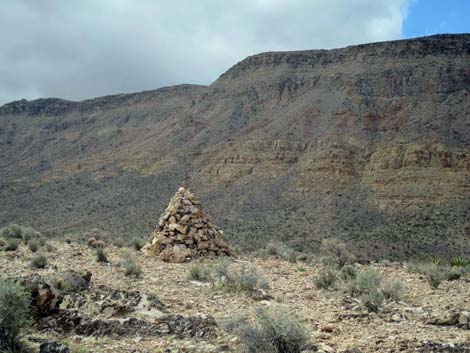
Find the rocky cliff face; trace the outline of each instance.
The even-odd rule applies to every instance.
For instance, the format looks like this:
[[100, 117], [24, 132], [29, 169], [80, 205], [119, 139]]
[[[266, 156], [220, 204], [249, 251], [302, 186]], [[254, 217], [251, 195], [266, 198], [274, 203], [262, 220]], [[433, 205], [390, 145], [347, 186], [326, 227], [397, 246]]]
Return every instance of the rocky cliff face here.
[[79, 102], [50, 99], [12, 102], [0, 108], [0, 221], [4, 224], [14, 221], [29, 223], [43, 230], [62, 232], [96, 226], [107, 228], [121, 234], [150, 234], [156, 216], [162, 212], [173, 190], [180, 184], [188, 185], [199, 195], [216, 222], [226, 229], [228, 239], [252, 248], [272, 238], [288, 241], [294, 246], [314, 250], [322, 237], [332, 235], [344, 238], [365, 255], [399, 257], [437, 253], [443, 255], [470, 250], [470, 34], [433, 36], [409, 40], [369, 44], [332, 50], [268, 53], [252, 56], [235, 65], [210, 86], [183, 85], [146, 92], [105, 97]]

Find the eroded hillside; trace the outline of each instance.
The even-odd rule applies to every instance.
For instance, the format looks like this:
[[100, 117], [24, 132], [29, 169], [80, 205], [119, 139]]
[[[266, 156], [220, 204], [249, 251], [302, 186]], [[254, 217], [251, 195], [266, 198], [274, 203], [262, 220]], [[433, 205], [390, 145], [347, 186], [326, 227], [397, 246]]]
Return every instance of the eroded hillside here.
[[270, 237], [287, 241], [294, 247], [315, 250], [321, 238], [331, 235], [344, 238], [366, 256], [406, 257], [434, 253], [443, 256], [470, 251], [470, 35], [437, 36], [348, 47], [344, 49], [264, 53], [247, 58], [230, 69], [210, 86], [183, 85], [145, 92], [104, 97], [80, 102], [51, 99], [12, 102], [0, 108], [0, 225], [16, 222], [30, 224], [46, 232], [61, 233], [86, 229], [91, 224], [124, 236], [149, 234], [169, 197], [180, 184], [186, 184], [199, 195], [216, 222], [226, 229], [229, 240], [253, 249]]

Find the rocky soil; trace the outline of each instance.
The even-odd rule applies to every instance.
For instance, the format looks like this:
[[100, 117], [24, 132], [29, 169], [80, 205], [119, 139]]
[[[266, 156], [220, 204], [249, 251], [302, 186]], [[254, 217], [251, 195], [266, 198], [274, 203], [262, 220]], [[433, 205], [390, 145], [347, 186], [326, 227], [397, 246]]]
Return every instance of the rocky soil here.
[[310, 352], [470, 352], [470, 281], [466, 279], [443, 283], [438, 289], [431, 289], [423, 276], [407, 272], [399, 263], [386, 263], [369, 265], [382, 273], [385, 280], [392, 278], [400, 278], [406, 286], [403, 302], [388, 303], [377, 313], [368, 313], [353, 299], [336, 292], [316, 289], [312, 279], [322, 270], [322, 266], [287, 262], [282, 259], [241, 257], [235, 258], [232, 265], [236, 268], [246, 265], [252, 266], [269, 281], [268, 293], [272, 298], [258, 301], [245, 294], [215, 290], [207, 283], [189, 280], [188, 274], [191, 264], [166, 263], [158, 259], [134, 254], [143, 272], [140, 278], [126, 277], [120, 264], [123, 254], [130, 250], [106, 246], [109, 263], [97, 263], [94, 250], [82, 245], [57, 242], [53, 251], [47, 253], [50, 264], [46, 269], [32, 269], [29, 264], [34, 255], [24, 246], [13, 252], [0, 251], [0, 277], [5, 278], [22, 278], [34, 276], [48, 278], [72, 269], [81, 272], [88, 271], [92, 274], [89, 284], [63, 297], [58, 311], [40, 316], [34, 327], [26, 336], [38, 346], [45, 341], [64, 341], [72, 347], [80, 347], [90, 352], [242, 352], [237, 338], [223, 332], [216, 322], [242, 314], [250, 314], [254, 305], [269, 306], [277, 303], [286, 307], [305, 324], [309, 332]]

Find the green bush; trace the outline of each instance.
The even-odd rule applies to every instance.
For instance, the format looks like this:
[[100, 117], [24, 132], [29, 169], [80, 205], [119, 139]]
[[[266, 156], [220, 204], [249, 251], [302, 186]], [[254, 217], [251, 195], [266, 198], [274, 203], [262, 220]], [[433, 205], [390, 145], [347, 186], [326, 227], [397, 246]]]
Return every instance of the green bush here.
[[331, 289], [335, 287], [336, 283], [337, 276], [336, 272], [332, 269], [330, 268], [326, 268], [325, 270], [321, 272], [314, 278], [314, 282], [317, 288], [324, 289]]
[[348, 281], [353, 280], [357, 277], [357, 272], [356, 268], [352, 265], [345, 265], [341, 270], [339, 273], [339, 277], [344, 281]]
[[404, 286], [402, 281], [398, 279], [393, 279], [393, 280], [386, 282], [382, 290], [383, 295], [386, 300], [398, 302], [402, 300], [404, 291]]
[[28, 247], [31, 252], [35, 253], [39, 249], [40, 245], [38, 240], [34, 239], [28, 242]]
[[22, 240], [26, 243], [33, 239], [38, 239], [36, 240], [42, 239], [42, 241], [44, 241], [41, 233], [30, 227], [21, 227], [21, 232]]
[[305, 329], [298, 319], [290, 315], [285, 308], [277, 306], [271, 306], [267, 307], [255, 307], [254, 311], [255, 317], [254, 322], [250, 323], [246, 320], [242, 319], [232, 320], [224, 325], [222, 325], [228, 332], [238, 337], [245, 347], [245, 352], [254, 353], [300, 353], [307, 342], [307, 334]]
[[373, 290], [369, 292], [360, 296], [360, 300], [362, 305], [370, 312], [378, 312], [383, 302], [384, 298], [384, 296], [380, 291], [376, 290]]
[[438, 288], [441, 283], [445, 278], [445, 272], [441, 266], [432, 264], [427, 267], [425, 274], [427, 280], [431, 288], [436, 289]]
[[254, 291], [258, 289], [266, 289], [268, 286], [268, 282], [255, 271], [255, 269], [250, 269], [243, 266], [239, 271], [229, 275], [226, 280], [224, 284], [227, 290], [232, 290], [250, 292]]
[[29, 315], [30, 296], [23, 287], [9, 280], [0, 280], [0, 331], [2, 333], [4, 340], [0, 341], [0, 351], [8, 351], [12, 352], [19, 351], [18, 337], [21, 329], [30, 324]]
[[47, 256], [46, 258], [44, 255], [40, 255], [35, 257], [31, 260], [31, 267], [34, 268], [41, 269], [45, 268], [48, 264]]
[[460, 279], [464, 273], [463, 268], [464, 267], [454, 267], [445, 273], [445, 279], [448, 281], [454, 281]]
[[55, 251], [56, 249], [53, 245], [49, 244], [46, 244], [46, 250], [49, 252]]
[[125, 256], [122, 262], [122, 267], [124, 268], [124, 272], [125, 276], [139, 277], [142, 275], [142, 271], [140, 267], [132, 257], [128, 255], [129, 256]]
[[103, 248], [99, 247], [96, 250], [96, 254], [97, 262], [104, 263], [108, 263], [107, 255], [106, 254]]
[[453, 267], [464, 267], [470, 264], [470, 260], [467, 259], [463, 257], [457, 256], [459, 257], [456, 257], [452, 258], [450, 265]]
[[212, 281], [212, 278], [210, 269], [206, 266], [204, 266], [200, 264], [195, 264], [190, 267], [189, 274], [189, 279], [197, 281], [207, 282], [208, 281]]
[[4, 227], [0, 230], [0, 236], [6, 238], [6, 239], [11, 238], [22, 239], [22, 227], [16, 224], [11, 224], [10, 226]]
[[222, 257], [212, 261], [209, 265], [210, 271], [212, 274], [213, 280], [216, 282], [221, 282], [225, 281], [228, 277], [229, 273], [230, 259], [227, 257]]
[[343, 242], [337, 239], [332, 238], [328, 238], [323, 240], [321, 246], [323, 253], [327, 256], [331, 258], [336, 265], [338, 269], [342, 269], [346, 264], [350, 264], [354, 262], [355, 258], [353, 254], [348, 250], [347, 245]]
[[4, 250], [9, 251], [15, 251], [17, 250], [19, 246], [21, 241], [19, 239], [15, 238], [8, 238], [7, 241], [6, 246], [5, 244]]
[[264, 251], [268, 256], [272, 256], [277, 257], [290, 262], [294, 264], [297, 260], [297, 255], [295, 251], [284, 244], [280, 242], [269, 242], [266, 246], [265, 250]]
[[268, 282], [255, 271], [256, 270], [243, 267], [237, 271], [230, 270], [230, 259], [224, 257], [212, 261], [206, 264], [195, 264], [189, 268], [189, 279], [201, 281], [211, 282], [215, 288], [231, 291], [253, 291], [260, 288], [264, 289], [268, 287]]
[[145, 241], [143, 239], [139, 238], [133, 238], [130, 243], [130, 245], [134, 250], [139, 251], [140, 251], [145, 244]]
[[362, 271], [357, 275], [356, 279], [351, 282], [349, 286], [349, 292], [352, 296], [357, 297], [364, 295], [368, 295], [369, 294], [378, 291], [380, 286], [381, 280], [381, 275], [378, 271], [371, 269], [367, 269]]

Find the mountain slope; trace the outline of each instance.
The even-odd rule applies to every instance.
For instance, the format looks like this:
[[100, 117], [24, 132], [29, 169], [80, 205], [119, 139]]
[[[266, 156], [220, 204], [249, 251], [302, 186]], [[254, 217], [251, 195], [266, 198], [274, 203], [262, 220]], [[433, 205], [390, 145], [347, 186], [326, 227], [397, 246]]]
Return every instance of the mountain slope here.
[[265, 53], [250, 57], [235, 65], [210, 86], [183, 85], [145, 92], [104, 97], [79, 102], [51, 99], [13, 102], [0, 107], [0, 223], [5, 224], [13, 221], [27, 223], [46, 231], [63, 233], [97, 226], [125, 236], [149, 234], [169, 198], [180, 184], [188, 185], [201, 199], [207, 210], [226, 231], [230, 240], [249, 248], [260, 246], [268, 239], [280, 239], [300, 248], [315, 250], [322, 237], [333, 235], [350, 241], [351, 245], [366, 256], [408, 257], [434, 253], [442, 256], [470, 251], [470, 34], [436, 36], [347, 47], [342, 49]]

